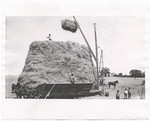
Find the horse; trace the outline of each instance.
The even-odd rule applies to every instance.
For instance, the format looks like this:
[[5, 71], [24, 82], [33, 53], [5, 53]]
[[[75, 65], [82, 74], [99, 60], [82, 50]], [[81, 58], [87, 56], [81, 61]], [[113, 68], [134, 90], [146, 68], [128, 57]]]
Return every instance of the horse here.
[[16, 85], [14, 84], [13, 83], [11, 87], [12, 89], [12, 93], [15, 93]]
[[22, 85], [16, 84], [12, 84], [11, 89], [12, 87], [12, 93], [15, 93], [17, 97], [17, 98], [21, 98], [22, 96], [21, 90], [18, 88], [22, 88], [20, 86]]
[[28, 90], [27, 89], [25, 86], [21, 86], [18, 82], [17, 84], [12, 84], [11, 88], [12, 86], [12, 93], [15, 93], [18, 99], [19, 98], [23, 98], [21, 97], [26, 98], [30, 98], [31, 96], [31, 92]]
[[117, 80], [113, 82], [108, 82], [109, 87], [109, 89], [111, 85], [114, 86], [115, 89], [117, 83], [118, 85], [119, 83]]

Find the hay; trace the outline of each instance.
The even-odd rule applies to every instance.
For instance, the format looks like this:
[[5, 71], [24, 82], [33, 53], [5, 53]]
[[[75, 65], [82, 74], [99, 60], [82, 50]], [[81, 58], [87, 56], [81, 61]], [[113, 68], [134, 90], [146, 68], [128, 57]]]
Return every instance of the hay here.
[[93, 69], [91, 65], [89, 50], [86, 46], [81, 45], [77, 43], [69, 42], [64, 42], [44, 41], [34, 41], [30, 46], [28, 54], [26, 60], [25, 65], [21, 74], [18, 79], [18, 80], [21, 85], [25, 85], [28, 87], [34, 88], [40, 84], [47, 83], [70, 83], [69, 81], [69, 77], [72, 72], [75, 75], [76, 79], [76, 83], [94, 82]]

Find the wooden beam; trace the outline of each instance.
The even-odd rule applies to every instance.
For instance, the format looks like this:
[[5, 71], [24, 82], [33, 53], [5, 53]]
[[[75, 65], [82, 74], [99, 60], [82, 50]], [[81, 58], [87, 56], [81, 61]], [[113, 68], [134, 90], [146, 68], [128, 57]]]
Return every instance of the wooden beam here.
[[[89, 44], [81, 28], [79, 24], [78, 25], [79, 29], [87, 45], [95, 61], [97, 61], [97, 60]], [[74, 19], [76, 23], [78, 23], [75, 17], [73, 16]]]
[[97, 40], [96, 27], [96, 23], [94, 23], [94, 29], [95, 39], [95, 43], [96, 57], [96, 68], [97, 76], [96, 80], [97, 84], [97, 88], [99, 91], [99, 81], [98, 83], [99, 77], [98, 64], [98, 51]]
[[91, 66], [92, 64], [93, 70], [93, 75], [96, 83], [96, 77], [94, 64], [92, 58], [91, 52], [89, 52], [90, 56]]

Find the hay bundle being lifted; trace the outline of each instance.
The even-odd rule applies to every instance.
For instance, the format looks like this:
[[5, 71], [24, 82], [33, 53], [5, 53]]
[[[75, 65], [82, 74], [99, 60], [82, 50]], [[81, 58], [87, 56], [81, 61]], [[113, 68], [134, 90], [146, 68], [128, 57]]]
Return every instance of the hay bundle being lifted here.
[[30, 45], [28, 54], [26, 60], [25, 65], [21, 74], [18, 79], [18, 81], [21, 85], [26, 86], [30, 88], [34, 88], [40, 84], [47, 83], [70, 83], [69, 81], [69, 77], [72, 72], [75, 75], [76, 79], [76, 83], [82, 83], [93, 82], [94, 80], [93, 72], [93, 68], [91, 65], [89, 50], [86, 46], [81, 45], [77, 43], [69, 42], [64, 42], [44, 41], [35, 41]]

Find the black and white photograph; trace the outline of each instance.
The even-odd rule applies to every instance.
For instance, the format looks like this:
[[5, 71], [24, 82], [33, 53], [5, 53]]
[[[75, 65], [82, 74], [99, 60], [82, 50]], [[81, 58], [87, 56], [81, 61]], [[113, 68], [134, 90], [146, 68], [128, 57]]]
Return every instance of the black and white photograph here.
[[92, 120], [146, 120], [150, 119], [149, 115], [150, 83], [149, 79], [150, 75], [150, 55], [150, 43], [149, 39], [150, 31], [149, 13], [150, 13], [149, 5], [150, 1], [146, 0], [96, 0], [45, 0], [2, 0], [2, 9], [0, 17], [0, 23], [1, 27], [0, 32], [1, 39], [0, 46], [0, 79], [1, 91], [0, 98], [2, 99], [0, 106], [1, 112], [0, 119], [5, 120]]
[[145, 100], [145, 87], [146, 83], [145, 76], [146, 76], [145, 72], [146, 66], [145, 67], [146, 58], [144, 53], [146, 53], [145, 42], [145, 32], [146, 20], [144, 16], [7, 16], [5, 26], [6, 37], [5, 46], [5, 98], [8, 99], [71, 99], [97, 99], [101, 100], [105, 99], [114, 100]]

